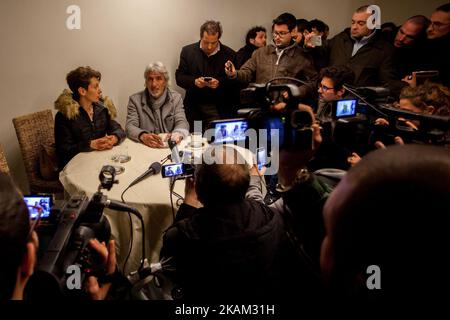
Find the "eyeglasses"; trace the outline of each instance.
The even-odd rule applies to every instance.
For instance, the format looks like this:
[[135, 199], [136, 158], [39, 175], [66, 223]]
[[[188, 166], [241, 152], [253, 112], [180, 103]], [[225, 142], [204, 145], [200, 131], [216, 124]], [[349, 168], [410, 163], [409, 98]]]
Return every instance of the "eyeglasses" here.
[[432, 21], [431, 20], [430, 27], [434, 29], [439, 29], [446, 26], [450, 25], [450, 23], [444, 23]]
[[322, 84], [319, 84], [319, 88], [320, 88], [324, 91], [332, 90], [335, 88], [333, 87], [328, 87]]
[[281, 37], [281, 38], [286, 36], [287, 35], [291, 33], [287, 31], [283, 31], [279, 32], [274, 31], [272, 34], [273, 38], [276, 38], [277, 36]]

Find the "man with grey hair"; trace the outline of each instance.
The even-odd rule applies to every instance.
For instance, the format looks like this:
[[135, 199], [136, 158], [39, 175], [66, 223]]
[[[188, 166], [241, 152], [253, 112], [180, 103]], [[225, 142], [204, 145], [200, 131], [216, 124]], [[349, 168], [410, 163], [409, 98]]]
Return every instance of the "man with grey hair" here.
[[233, 82], [228, 80], [223, 69], [223, 66], [227, 60], [235, 61], [235, 51], [221, 43], [219, 40], [222, 34], [222, 27], [220, 22], [211, 20], [205, 22], [200, 29], [200, 41], [183, 47], [181, 52], [179, 65], [176, 71], [176, 84], [186, 90], [185, 102], [189, 123], [192, 130], [194, 120], [200, 120], [205, 122], [204, 125], [211, 121], [230, 116], [230, 112], [235, 96], [233, 93]]
[[127, 108], [126, 131], [128, 137], [134, 141], [141, 142], [146, 145], [153, 148], [160, 148], [165, 147], [162, 139], [158, 134], [165, 133], [169, 133], [169, 138], [178, 142], [189, 133], [189, 127], [184, 110], [182, 98], [180, 94], [168, 88], [169, 75], [165, 66], [160, 62], [152, 62], [146, 68], [144, 74], [146, 89], [130, 96]]

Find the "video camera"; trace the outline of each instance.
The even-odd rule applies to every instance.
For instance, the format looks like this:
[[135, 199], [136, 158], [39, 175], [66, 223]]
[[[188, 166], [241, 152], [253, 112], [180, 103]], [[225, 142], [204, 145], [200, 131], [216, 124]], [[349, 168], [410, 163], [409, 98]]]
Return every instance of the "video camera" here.
[[[386, 145], [394, 143], [394, 136], [400, 136], [406, 143], [429, 143], [438, 145], [449, 144], [447, 133], [450, 129], [450, 117], [437, 116], [417, 113], [403, 110], [393, 107], [393, 101], [389, 95], [389, 90], [384, 88], [372, 87], [355, 88], [345, 85], [344, 88], [357, 99], [349, 99], [336, 101], [333, 107], [333, 119], [342, 123], [356, 122], [367, 127], [366, 132], [369, 132], [368, 140], [368, 144], [372, 146], [375, 141], [381, 141]], [[417, 121], [421, 123], [417, 131], [410, 126], [406, 125], [406, 121]], [[387, 120], [389, 124], [388, 126], [382, 126], [374, 124], [377, 118], [383, 118]]]
[[[250, 128], [257, 129], [267, 129], [270, 137], [272, 128], [279, 130], [280, 148], [312, 149], [313, 145], [313, 138], [311, 125], [313, 124], [313, 118], [310, 112], [303, 110], [299, 110], [298, 105], [304, 98], [301, 94], [299, 88], [296, 84], [288, 83], [272, 84], [277, 81], [294, 82], [298, 84], [308, 84], [295, 78], [283, 77], [271, 79], [267, 84], [250, 84], [248, 88], [241, 90], [241, 107], [245, 107], [238, 110], [238, 114], [248, 119]], [[279, 101], [285, 103], [285, 107], [281, 110], [275, 110], [274, 107]]]
[[[89, 245], [90, 240], [95, 238], [102, 242], [106, 242], [110, 239], [111, 229], [109, 223], [103, 213], [104, 207], [110, 207], [117, 210], [125, 211], [129, 209], [125, 204], [111, 202], [100, 190], [104, 189], [110, 190], [114, 183], [118, 183], [115, 179], [115, 169], [111, 166], [103, 166], [99, 175], [100, 183], [98, 190], [90, 199], [83, 194], [74, 195], [67, 201], [63, 201], [53, 207], [51, 214], [54, 222], [51, 239], [39, 259], [35, 274], [33, 276], [28, 294], [33, 299], [52, 298], [75, 297], [83, 299], [86, 294], [77, 284], [84, 285], [86, 279], [91, 275], [101, 279], [106, 273], [99, 258], [98, 253], [92, 250]], [[80, 277], [70, 284], [71, 271]]]

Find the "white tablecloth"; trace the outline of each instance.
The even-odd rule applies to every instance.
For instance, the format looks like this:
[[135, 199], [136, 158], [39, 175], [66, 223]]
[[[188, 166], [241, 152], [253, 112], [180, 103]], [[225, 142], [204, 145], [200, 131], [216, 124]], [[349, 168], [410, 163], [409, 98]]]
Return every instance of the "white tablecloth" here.
[[[127, 139], [120, 146], [116, 146], [111, 150], [80, 153], [71, 160], [60, 174], [60, 180], [66, 190], [71, 196], [84, 191], [89, 198], [96, 192], [100, 182], [98, 177], [102, 167], [106, 165], [122, 165], [125, 169], [124, 173], [115, 176], [119, 183], [114, 185], [110, 191], [102, 191], [110, 200], [121, 201], [120, 195], [127, 186], [136, 178], [146, 171], [153, 162], [158, 162], [170, 154], [170, 148], [154, 149]], [[146, 235], [146, 257], [151, 262], [158, 262], [162, 241], [163, 231], [172, 224], [173, 220], [169, 190], [169, 179], [163, 179], [160, 173], [149, 177], [130, 188], [124, 195], [124, 199], [128, 205], [137, 208], [143, 217]], [[128, 215], [124, 212], [105, 209], [104, 213], [111, 225], [112, 239], [116, 240], [119, 266], [123, 266], [124, 261], [128, 253], [130, 242], [130, 227]], [[133, 227], [133, 247], [125, 272], [135, 271], [140, 263], [142, 247], [142, 228], [138, 218], [132, 215]], [[126, 148], [132, 159], [128, 162], [119, 164], [112, 161], [111, 157], [115, 154], [122, 152]], [[184, 181], [180, 180], [175, 183], [175, 190], [179, 195], [184, 195]], [[175, 203], [177, 198], [173, 196], [175, 213], [177, 209]]]
[[[127, 139], [120, 146], [116, 146], [111, 150], [80, 153], [71, 160], [60, 174], [60, 180], [66, 190], [71, 196], [84, 191], [89, 198], [96, 192], [100, 182], [98, 177], [102, 167], [106, 165], [122, 165], [125, 169], [124, 173], [115, 176], [119, 183], [114, 185], [110, 191], [102, 191], [110, 200], [121, 201], [120, 195], [127, 186], [136, 178], [146, 171], [153, 162], [159, 162], [171, 153], [169, 148], [154, 149]], [[173, 220], [169, 190], [169, 179], [164, 179], [158, 174], [149, 177], [129, 189], [124, 195], [124, 199], [128, 205], [137, 208], [143, 217], [146, 235], [146, 250], [145, 257], [151, 262], [159, 262], [159, 255], [162, 244], [163, 232], [172, 224]], [[112, 238], [116, 241], [119, 267], [122, 267], [129, 250], [130, 240], [130, 227], [128, 215], [124, 212], [105, 209], [104, 213], [110, 222]], [[133, 241], [132, 251], [124, 273], [135, 271], [140, 263], [142, 247], [142, 230], [139, 219], [132, 215]], [[122, 153], [125, 149], [132, 158], [129, 162], [118, 164], [110, 160], [114, 154]], [[173, 190], [184, 197], [184, 181], [178, 180]], [[252, 153], [237, 146], [248, 162], [252, 162]], [[189, 138], [179, 144], [179, 150], [185, 150], [189, 144]], [[201, 154], [202, 149], [194, 149], [196, 156]], [[177, 198], [174, 195], [174, 210], [177, 210], [176, 202]], [[203, 150], [207, 147], [206, 140], [204, 146]]]

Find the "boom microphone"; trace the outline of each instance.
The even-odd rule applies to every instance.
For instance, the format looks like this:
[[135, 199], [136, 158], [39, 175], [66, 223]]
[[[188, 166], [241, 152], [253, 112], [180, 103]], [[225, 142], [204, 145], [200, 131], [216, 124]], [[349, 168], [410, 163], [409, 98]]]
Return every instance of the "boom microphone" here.
[[159, 162], [155, 162], [150, 165], [149, 169], [140, 176], [133, 181], [129, 186], [130, 187], [134, 185], [148, 177], [154, 174], [158, 174], [161, 170], [161, 165]]

